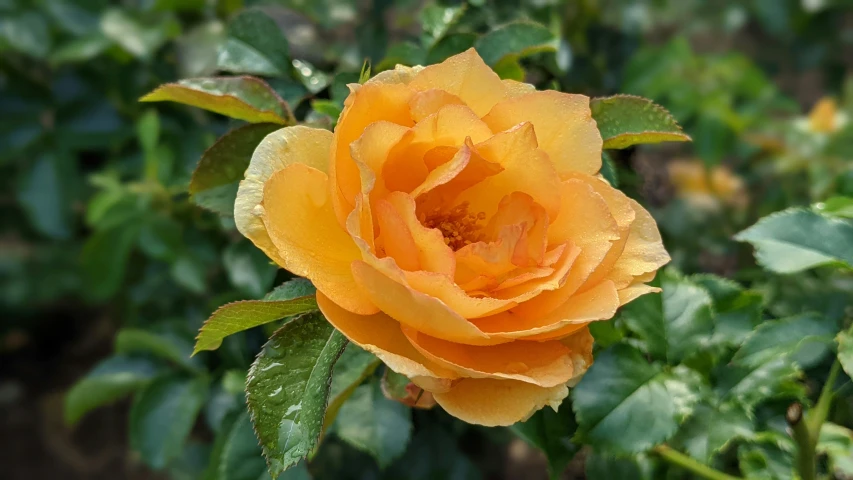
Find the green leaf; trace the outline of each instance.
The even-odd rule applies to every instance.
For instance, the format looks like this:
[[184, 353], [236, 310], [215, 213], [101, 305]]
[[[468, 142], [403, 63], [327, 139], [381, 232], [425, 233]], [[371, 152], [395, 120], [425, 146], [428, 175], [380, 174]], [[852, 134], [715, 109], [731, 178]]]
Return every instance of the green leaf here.
[[44, 58], [50, 50], [51, 38], [48, 25], [43, 16], [35, 11], [29, 11], [16, 14], [4, 14], [0, 19], [0, 44], [7, 44], [14, 50], [36, 58]]
[[527, 21], [518, 21], [496, 28], [478, 39], [475, 44], [476, 49], [487, 65], [494, 66], [509, 57], [516, 59], [534, 53], [544, 51], [556, 51], [557, 45], [557, 39], [549, 29], [540, 24]]
[[279, 268], [272, 263], [264, 253], [248, 241], [243, 241], [228, 246], [223, 253], [223, 265], [232, 284], [247, 295], [256, 298], [262, 297], [267, 290], [271, 287]]
[[633, 145], [666, 142], [680, 142], [691, 141], [690, 137], [684, 133], [676, 121], [667, 110], [648, 99], [629, 95], [617, 95], [612, 97], [594, 98], [590, 103], [592, 114], [597, 123], [604, 143], [603, 148], [608, 149], [622, 149]]
[[457, 437], [444, 430], [439, 422], [426, 422], [418, 426], [418, 430], [402, 458], [393, 464], [386, 472], [385, 478], [407, 480], [480, 480], [484, 478], [480, 468], [465, 456], [459, 447]]
[[309, 313], [288, 322], [272, 336], [250, 369], [247, 385], [247, 400], [257, 434], [263, 449], [271, 476], [275, 478], [279, 474], [297, 463], [314, 449], [321, 434], [334, 365], [346, 346], [347, 340], [330, 325], [320, 313]]
[[253, 9], [244, 11], [231, 19], [228, 25], [226, 41], [219, 48], [217, 64], [220, 69], [234, 73], [268, 76], [286, 76], [291, 69], [288, 42], [276, 22], [262, 11]]
[[614, 187], [618, 187], [619, 182], [618, 175], [618, 171], [615, 163], [610, 155], [606, 152], [602, 152], [602, 165], [600, 173], [609, 184]]
[[[831, 343], [837, 330], [836, 322], [821, 315], [808, 313], [773, 321], [766, 321], [757, 327], [734, 356], [732, 360], [735, 364], [755, 367], [776, 358], [784, 357], [796, 361], [800, 366], [807, 368], [813, 365], [826, 351], [826, 345]], [[814, 346], [823, 347], [816, 350]]]
[[773, 359], [756, 367], [747, 367], [731, 365], [724, 365], [719, 367], [716, 376], [716, 391], [723, 401], [731, 401], [738, 402], [748, 409], [765, 400], [778, 397], [793, 398], [803, 398], [805, 394], [804, 387], [798, 382], [801, 372], [796, 364], [790, 359], [786, 357]]
[[851, 328], [838, 334], [836, 338], [838, 345], [837, 357], [843, 369], [849, 377], [853, 378], [853, 326]]
[[375, 380], [355, 389], [350, 399], [343, 404], [335, 424], [335, 432], [342, 439], [354, 447], [370, 454], [383, 469], [404, 453], [411, 438], [412, 430], [411, 410], [401, 403], [387, 398], [383, 395], [379, 382]]
[[722, 451], [735, 440], [741, 439], [752, 440], [755, 436], [753, 421], [749, 412], [741, 406], [736, 404], [725, 403], [718, 406], [703, 404], [699, 405], [689, 419], [682, 425], [672, 441], [673, 445], [683, 449], [691, 456], [704, 463], [709, 463], [716, 454]]
[[853, 197], [839, 197], [830, 198], [824, 202], [817, 203], [813, 206], [816, 211], [832, 216], [847, 218], [853, 218]]
[[115, 356], [102, 361], [82, 379], [73, 385], [65, 397], [64, 416], [66, 424], [73, 425], [89, 411], [117, 400], [137, 390], [145, 385], [160, 372], [160, 367], [148, 359], [119, 356]]
[[382, 362], [373, 355], [354, 344], [349, 343], [341, 356], [335, 365], [332, 376], [332, 383], [330, 389], [329, 402], [324, 423], [328, 428], [334, 421], [341, 407], [363, 381], [370, 376]]
[[[225, 427], [220, 431], [215, 442], [214, 450], [205, 480], [270, 480], [270, 476], [251, 422], [250, 416], [247, 411], [243, 411], [227, 421]], [[278, 480], [310, 480], [304, 461], [278, 478]]]
[[112, 43], [109, 39], [100, 32], [95, 32], [85, 36], [73, 39], [63, 43], [60, 47], [49, 54], [49, 61], [53, 66], [57, 66], [69, 63], [78, 63], [90, 60], [98, 56], [109, 48]]
[[68, 239], [71, 234], [73, 216], [71, 199], [67, 183], [68, 179], [62, 168], [62, 158], [49, 154], [44, 154], [35, 160], [26, 175], [18, 193], [18, 200], [27, 213], [31, 224], [41, 233], [49, 237], [57, 239]]
[[199, 333], [193, 354], [203, 350], [215, 350], [220, 346], [224, 338], [235, 333], [293, 315], [317, 310], [316, 298], [312, 295], [308, 295], [285, 300], [256, 300], [240, 301], [227, 304], [216, 310], [203, 325]]
[[180, 25], [175, 18], [169, 15], [155, 16], [132, 14], [122, 8], [110, 8], [102, 15], [100, 24], [102, 33], [109, 39], [119, 45], [133, 56], [143, 60], [150, 60], [156, 51], [170, 39], [180, 34]]
[[331, 77], [305, 60], [293, 60], [293, 66], [298, 78], [309, 92], [316, 94], [325, 89], [331, 82]]
[[122, 285], [126, 268], [131, 252], [139, 234], [140, 226], [135, 224], [124, 224], [110, 229], [96, 232], [90, 236], [84, 245], [81, 255], [84, 277], [87, 288], [87, 294], [97, 301], [106, 299], [115, 294]]
[[663, 273], [661, 279], [662, 294], [654, 295], [645, 295], [624, 306], [623, 317], [626, 325], [642, 339], [647, 352], [658, 359], [676, 363], [704, 348], [708, 345], [713, 331], [712, 300], [707, 291], [686, 279], [669, 273]]
[[737, 453], [740, 469], [744, 476], [750, 480], [793, 480], [798, 477], [794, 472], [794, 463], [795, 453], [793, 443], [789, 437], [775, 432], [764, 432], [762, 437], [756, 442], [740, 446]]
[[853, 267], [853, 225], [850, 221], [829, 217], [813, 211], [793, 208], [761, 218], [756, 224], [737, 234], [734, 238], [739, 241], [751, 243], [756, 248], [756, 258], [759, 264], [769, 270], [779, 273], [792, 273], [835, 262], [843, 262]]
[[257, 78], [246, 76], [240, 77], [211, 77], [182, 80], [176, 83], [164, 84], [141, 98], [141, 102], [171, 101], [197, 107], [227, 116], [252, 123], [272, 123], [284, 125], [292, 123], [292, 116], [287, 105], [269, 85]]
[[702, 274], [689, 277], [689, 279], [709, 292], [713, 300], [715, 327], [712, 343], [739, 347], [761, 321], [763, 308], [763, 297], [759, 292], [746, 291], [736, 282], [709, 274]]
[[439, 63], [454, 55], [458, 54], [474, 46], [478, 38], [477, 34], [469, 33], [460, 33], [446, 36], [439, 41], [427, 51], [426, 64], [434, 64]]
[[680, 422], [690, 414], [697, 400], [700, 381], [695, 373], [683, 367], [671, 372], [666, 371], [657, 363], [649, 364], [640, 352], [627, 344], [617, 344], [599, 354], [595, 362], [573, 391], [573, 406], [579, 427], [579, 437], [596, 447], [624, 453], [635, 453], [644, 451], [670, 438], [676, 431]]
[[163, 469], [170, 460], [179, 454], [193, 426], [206, 398], [208, 389], [208, 381], [206, 377], [187, 378], [176, 376], [171, 376], [158, 379], [151, 383], [135, 397], [130, 414], [130, 438], [132, 450], [140, 453], [144, 463], [155, 469]]
[[828, 422], [822, 425], [817, 446], [817, 452], [827, 455], [829, 462], [829, 470], [835, 473], [838, 478], [847, 478], [853, 475], [853, 431], [847, 428]]
[[592, 480], [602, 479], [647, 480], [657, 480], [652, 463], [648, 457], [644, 454], [629, 456], [614, 456], [595, 451], [591, 451], [585, 460], [585, 470], [586, 478]]
[[191, 200], [194, 204], [207, 210], [218, 214], [224, 217], [233, 217], [234, 213], [234, 206], [239, 185], [239, 181], [206, 189], [192, 195]]
[[202, 366], [198, 359], [191, 358], [192, 350], [192, 343], [180, 336], [170, 332], [159, 333], [135, 328], [124, 328], [117, 333], [115, 340], [115, 352], [121, 354], [131, 354], [138, 353], [149, 354], [156, 357], [161, 358], [193, 371], [201, 370]]
[[316, 289], [309, 279], [297, 277], [283, 283], [267, 294], [264, 298], [265, 301], [284, 301], [306, 296], [312, 296], [316, 294]]
[[420, 13], [421, 27], [426, 37], [424, 43], [430, 45], [441, 39], [448, 32], [451, 27], [459, 21], [465, 11], [465, 6], [452, 6], [446, 7], [432, 3], [430, 3], [423, 8]]
[[551, 479], [558, 479], [569, 463], [580, 450], [580, 446], [572, 442], [577, 426], [569, 401], [564, 401], [556, 413], [550, 408], [542, 408], [525, 421], [514, 424], [511, 428], [513, 432], [530, 444], [541, 450], [545, 455], [548, 461], [549, 475]]

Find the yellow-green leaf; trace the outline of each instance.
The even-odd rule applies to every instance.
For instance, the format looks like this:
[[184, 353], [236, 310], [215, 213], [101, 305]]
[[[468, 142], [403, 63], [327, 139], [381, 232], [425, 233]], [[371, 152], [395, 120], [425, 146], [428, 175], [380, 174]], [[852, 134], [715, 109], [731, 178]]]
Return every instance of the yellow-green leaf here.
[[176, 83], [165, 84], [139, 99], [143, 102], [171, 101], [197, 107], [237, 119], [253, 123], [273, 123], [284, 125], [292, 123], [292, 115], [285, 101], [265, 82], [255, 77], [243, 76], [239, 77], [211, 77], [182, 80]]
[[597, 122], [604, 144], [604, 149], [620, 149], [639, 144], [648, 144], [664, 142], [680, 142], [691, 141], [690, 137], [684, 133], [676, 121], [666, 109], [645, 98], [628, 95], [617, 95], [609, 97], [593, 99], [590, 105], [593, 117]]

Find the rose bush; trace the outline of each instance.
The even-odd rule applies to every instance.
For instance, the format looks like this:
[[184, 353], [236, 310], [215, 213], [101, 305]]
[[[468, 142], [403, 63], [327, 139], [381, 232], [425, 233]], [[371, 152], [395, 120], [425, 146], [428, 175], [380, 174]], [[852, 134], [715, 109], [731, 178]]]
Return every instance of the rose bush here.
[[345, 336], [430, 393], [447, 412], [469, 423], [509, 426], [546, 405], [556, 408], [592, 362], [592, 340], [587, 324], [612, 318], [619, 306], [658, 289], [646, 284], [669, 259], [650, 213], [600, 178], [602, 142], [586, 96], [536, 90], [531, 85], [499, 79], [473, 49], [428, 67], [396, 67], [360, 85], [352, 86], [334, 133], [302, 126], [286, 127], [267, 136], [256, 150], [237, 194], [234, 216], [238, 229], [280, 266], [315, 283], [321, 312]]

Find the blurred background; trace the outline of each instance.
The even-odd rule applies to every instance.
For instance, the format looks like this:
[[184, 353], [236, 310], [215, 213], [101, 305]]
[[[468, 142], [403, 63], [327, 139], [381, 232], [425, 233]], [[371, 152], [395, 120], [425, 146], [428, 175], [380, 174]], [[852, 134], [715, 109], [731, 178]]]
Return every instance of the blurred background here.
[[[211, 477], [209, 464], [230, 413], [240, 410], [245, 371], [270, 332], [258, 329], [230, 337], [218, 351], [188, 358], [196, 331], [210, 313], [225, 302], [259, 297], [288, 278], [237, 232], [231, 219], [217, 215], [216, 198], [189, 198], [186, 185], [201, 154], [234, 122], [187, 106], [140, 104], [138, 98], [166, 81], [237, 71], [228, 62], [229, 21], [247, 8], [259, 9], [275, 21], [293, 68], [268, 80], [302, 122], [332, 129], [346, 94], [345, 84], [357, 80], [366, 58], [375, 72], [403, 65], [434, 63], [470, 47], [501, 25], [521, 20], [535, 22], [541, 45], [500, 60], [495, 67], [502, 77], [522, 79], [538, 86], [597, 96], [624, 92], [648, 97], [669, 109], [695, 141], [691, 145], [633, 148], [608, 157], [607, 169], [622, 189], [648, 206], [659, 222], [676, 267], [687, 273], [709, 272], [747, 282], [757, 273], [750, 249], [730, 237], [773, 211], [853, 194], [853, 81], [853, 0], [472, 0], [468, 2], [425, 0], [0, 0], [0, 405], [0, 476], [6, 479], [264, 479], [263, 459], [249, 446], [233, 475]], [[505, 430], [461, 425], [439, 411], [414, 412], [415, 435], [407, 452], [380, 475], [372, 459], [330, 436], [310, 472], [314, 478], [545, 478], [545, 458]], [[827, 309], [844, 309], [850, 286], [810, 290], [821, 272], [763, 285], [779, 316], [799, 302], [815, 302]], [[584, 478], [583, 455], [571, 463], [563, 478]], [[170, 428], [188, 416], [190, 435], [170, 434]], [[193, 389], [194, 378], [205, 378], [205, 390]]]

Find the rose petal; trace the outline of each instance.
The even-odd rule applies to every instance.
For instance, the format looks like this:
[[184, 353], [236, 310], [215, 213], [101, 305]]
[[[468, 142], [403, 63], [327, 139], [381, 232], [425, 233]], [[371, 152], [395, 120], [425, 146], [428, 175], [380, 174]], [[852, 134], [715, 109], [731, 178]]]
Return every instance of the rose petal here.
[[[436, 298], [404, 284], [405, 280], [400, 272], [396, 276], [394, 271], [377, 263], [371, 264], [360, 260], [353, 262], [352, 270], [356, 283], [368, 298], [372, 301], [384, 312], [402, 324], [433, 336], [455, 342], [479, 345], [486, 345], [496, 343], [458, 313]], [[433, 274], [438, 277], [446, 279], [445, 275]], [[382, 272], [376, 267], [383, 268]]]
[[544, 208], [550, 218], [555, 218], [559, 210], [560, 198], [559, 189], [560, 181], [553, 164], [543, 150], [537, 148], [537, 142], [533, 127], [529, 122], [507, 131], [497, 134], [485, 141], [474, 146], [474, 151], [487, 161], [500, 165], [504, 171], [487, 178], [461, 193], [455, 203], [469, 202], [469, 212], [484, 212], [488, 218], [495, 214], [501, 199], [506, 195], [516, 192], [526, 193]]
[[520, 421], [524, 421], [537, 411], [547, 405], [556, 410], [568, 394], [568, 389], [564, 384], [546, 388], [523, 382], [511, 380], [465, 378], [459, 381], [447, 393], [434, 393], [435, 400], [451, 415], [468, 423], [489, 426], [508, 426]]
[[413, 119], [418, 122], [435, 113], [444, 106], [452, 104], [465, 105], [465, 102], [457, 96], [440, 89], [430, 89], [416, 93], [410, 101], [410, 108]]
[[289, 165], [298, 163], [307, 165], [323, 172], [327, 171], [329, 162], [330, 150], [333, 139], [330, 131], [301, 126], [294, 126], [280, 129], [270, 134], [263, 139], [254, 152], [248, 168], [245, 173], [245, 179], [241, 181], [235, 202], [235, 223], [238, 231], [250, 240], [269, 257], [280, 264], [284, 262], [270, 239], [262, 220], [263, 210], [260, 206], [263, 200], [264, 185], [273, 174]]
[[588, 96], [551, 91], [537, 91], [505, 100], [495, 105], [483, 119], [495, 132], [505, 131], [523, 122], [531, 122], [535, 129], [540, 148], [546, 151], [560, 174], [573, 171], [594, 175], [601, 169], [602, 140], [596, 122], [592, 119]]
[[415, 348], [425, 356], [436, 363], [457, 372], [463, 377], [478, 378], [494, 378], [518, 380], [544, 387], [550, 387], [566, 383], [573, 375], [573, 368], [569, 349], [559, 341], [535, 342], [516, 341], [492, 346], [477, 346], [465, 345], [438, 339], [403, 326], [403, 332]]
[[338, 121], [334, 134], [329, 172], [332, 201], [337, 218], [341, 225], [345, 225], [347, 216], [354, 206], [355, 197], [361, 190], [361, 183], [358, 169], [351, 156], [350, 145], [363, 134], [367, 126], [375, 122], [386, 121], [410, 128], [414, 124], [409, 111], [408, 102], [413, 94], [412, 90], [402, 84], [366, 83], [353, 91], [346, 100], [344, 109]]
[[480, 117], [486, 114], [497, 103], [505, 97], [506, 93], [504, 85], [496, 73], [484, 63], [475, 50], [472, 48], [464, 52], [453, 56], [438, 64], [426, 67], [414, 77], [409, 86], [415, 89], [423, 91], [433, 89], [443, 90], [461, 99]]
[[333, 326], [351, 341], [375, 355], [394, 371], [408, 377], [424, 377], [438, 379], [434, 387], [458, 377], [455, 372], [431, 361], [414, 348], [402, 332], [399, 323], [382, 312], [371, 315], [358, 315], [342, 308], [319, 291], [317, 297], [318, 306], [323, 314]]
[[446, 275], [452, 277], [456, 268], [456, 260], [453, 251], [445, 244], [443, 236], [439, 230], [424, 227], [417, 218], [415, 202], [410, 195], [400, 192], [392, 192], [384, 199], [393, 206], [409, 231], [416, 247], [419, 269]]
[[288, 166], [274, 174], [265, 184], [263, 202], [263, 220], [270, 238], [281, 258], [281, 266], [297, 275], [308, 277], [321, 292], [346, 309], [361, 314], [375, 313], [378, 309], [357, 288], [351, 272], [351, 263], [361, 257], [361, 253], [349, 235], [336, 221], [329, 197], [328, 178], [325, 173], [303, 164], [296, 163]]
[[408, 227], [392, 204], [383, 199], [376, 202], [374, 209], [380, 233], [377, 239], [377, 248], [384, 249], [385, 255], [394, 259], [400, 268], [412, 271], [420, 269], [419, 250]]
[[577, 325], [583, 325], [592, 321], [611, 319], [620, 305], [618, 294], [612, 282], [606, 281], [585, 292], [574, 295], [550, 313], [540, 315], [535, 312], [526, 311], [521, 314], [517, 313], [517, 308], [491, 316], [471, 320], [480, 330], [495, 338], [542, 340], [562, 337], [578, 329]]

